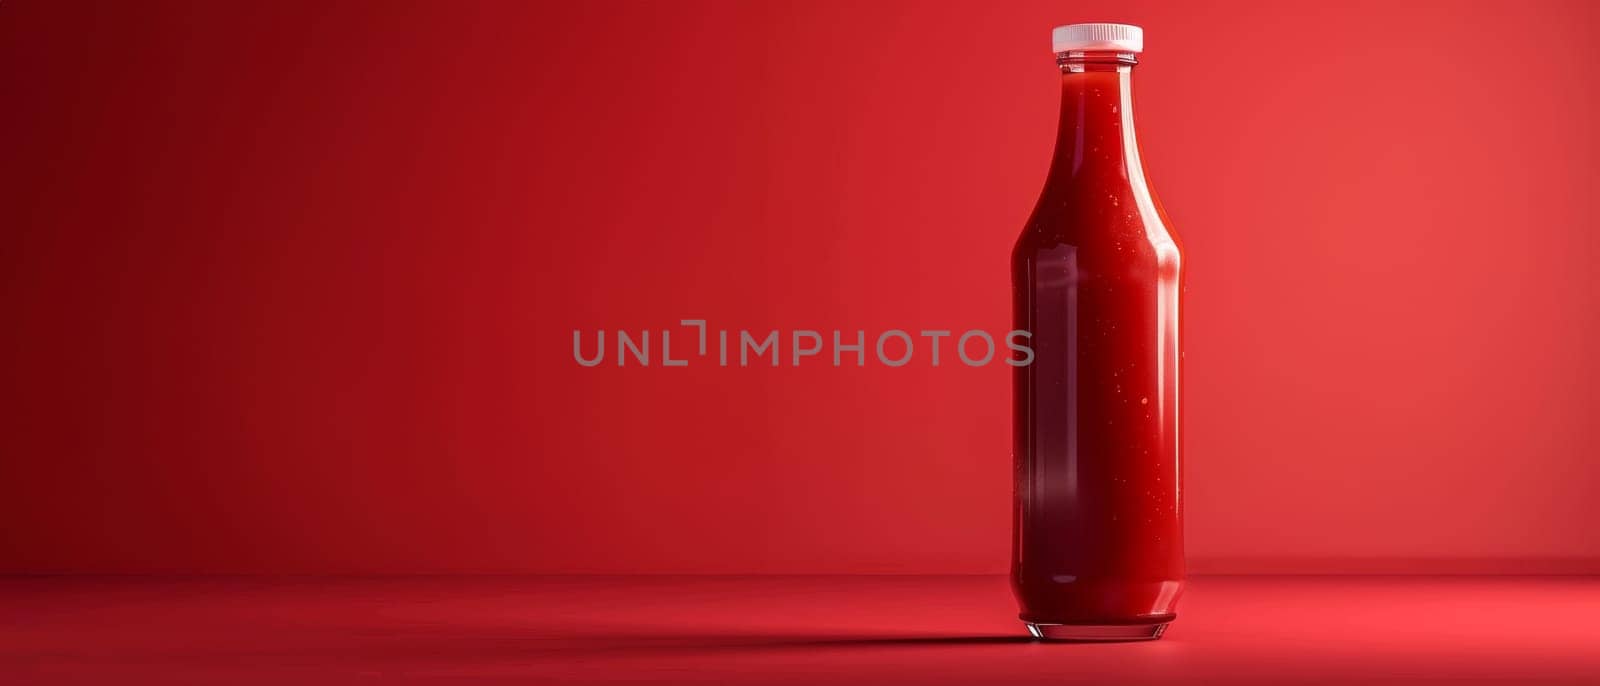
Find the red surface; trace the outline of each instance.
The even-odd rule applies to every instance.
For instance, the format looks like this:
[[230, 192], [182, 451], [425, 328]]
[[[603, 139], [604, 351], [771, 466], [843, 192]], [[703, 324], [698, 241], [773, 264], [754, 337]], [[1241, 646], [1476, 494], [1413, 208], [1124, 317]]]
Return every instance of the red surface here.
[[571, 360], [571, 330], [660, 328], [696, 315], [731, 328], [1007, 327], [1007, 252], [1044, 179], [1059, 102], [1047, 31], [1058, 22], [1120, 18], [1148, 28], [1137, 115], [1151, 175], [1188, 248], [1188, 542], [1194, 567], [1214, 570], [1600, 569], [1596, 334], [1600, 332], [1595, 143], [1600, 3], [1572, 2], [623, 2], [0, 2], [0, 523], [0, 571], [821, 571], [1004, 572], [1010, 538], [1007, 367], [582, 369]]
[[18, 683], [229, 683], [519, 683], [653, 681], [672, 683], [1032, 683], [1318, 684], [1434, 681], [1514, 684], [1591, 683], [1600, 672], [1600, 631], [1592, 620], [1600, 608], [1600, 579], [1584, 578], [1203, 577], [1195, 580], [1177, 621], [1162, 641], [1132, 644], [1037, 644], [1021, 639], [1003, 577], [768, 577], [514, 577], [283, 579], [36, 578], [0, 580], [0, 671]]

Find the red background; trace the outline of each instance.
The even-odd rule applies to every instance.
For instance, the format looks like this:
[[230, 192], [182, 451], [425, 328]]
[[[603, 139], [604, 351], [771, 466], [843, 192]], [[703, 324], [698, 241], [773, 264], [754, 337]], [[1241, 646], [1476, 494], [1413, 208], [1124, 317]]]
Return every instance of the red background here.
[[1188, 250], [1186, 370], [1189, 550], [1196, 571], [1600, 571], [1596, 337], [1598, 6], [1577, 1], [1530, 3], [463, 3], [0, 3], [0, 314], [0, 572], [1001, 572], [1007, 561], [1010, 472], [1006, 367], [581, 368], [571, 359], [571, 331], [662, 329], [690, 316], [730, 329], [1008, 328], [1006, 256], [1046, 172], [1058, 94], [1047, 29], [1061, 22], [1116, 19], [1145, 25], [1148, 51], [1135, 76], [1145, 161]]

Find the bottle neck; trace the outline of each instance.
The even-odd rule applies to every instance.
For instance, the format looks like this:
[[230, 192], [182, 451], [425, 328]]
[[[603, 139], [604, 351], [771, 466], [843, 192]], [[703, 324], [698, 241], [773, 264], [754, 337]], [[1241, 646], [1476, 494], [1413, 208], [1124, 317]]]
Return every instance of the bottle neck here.
[[1131, 74], [1137, 60], [1133, 53], [1101, 52], [1071, 52], [1058, 54], [1062, 83], [1062, 99], [1056, 144], [1050, 174], [1051, 182], [1067, 181], [1086, 176], [1120, 176], [1141, 185], [1144, 180], [1132, 115]]

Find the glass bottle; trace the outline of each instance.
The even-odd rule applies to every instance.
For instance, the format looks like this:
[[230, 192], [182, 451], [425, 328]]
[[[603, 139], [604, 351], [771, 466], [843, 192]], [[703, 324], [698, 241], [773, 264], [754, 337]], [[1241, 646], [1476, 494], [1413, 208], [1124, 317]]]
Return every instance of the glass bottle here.
[[1062, 80], [1062, 102], [1055, 150], [1043, 192], [1014, 249], [1012, 259], [1015, 328], [1030, 331], [1034, 360], [1014, 370], [1013, 438], [1016, 476], [1012, 582], [1028, 631], [1037, 638], [1076, 640], [1134, 640], [1158, 638], [1173, 619], [1184, 579], [1180, 421], [1180, 360], [1181, 246], [1146, 179], [1134, 130], [1130, 77], [1143, 46], [1142, 28], [1118, 24], [1078, 24], [1055, 28], [1052, 37]]

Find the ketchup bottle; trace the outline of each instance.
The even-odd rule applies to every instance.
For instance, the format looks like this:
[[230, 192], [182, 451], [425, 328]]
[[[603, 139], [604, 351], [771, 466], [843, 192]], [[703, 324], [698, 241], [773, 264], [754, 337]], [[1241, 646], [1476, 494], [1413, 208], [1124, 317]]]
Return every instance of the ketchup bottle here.
[[1075, 640], [1134, 640], [1159, 638], [1172, 619], [1184, 578], [1181, 484], [1180, 362], [1181, 247], [1145, 176], [1134, 131], [1130, 82], [1144, 39], [1138, 26], [1096, 23], [1057, 27], [1051, 35], [1061, 73], [1062, 100], [1056, 146], [1042, 194], [1012, 253], [1014, 328], [1031, 332], [1035, 360], [1014, 370], [1013, 438], [1016, 474], [1012, 582], [1028, 631], [1037, 638]]

